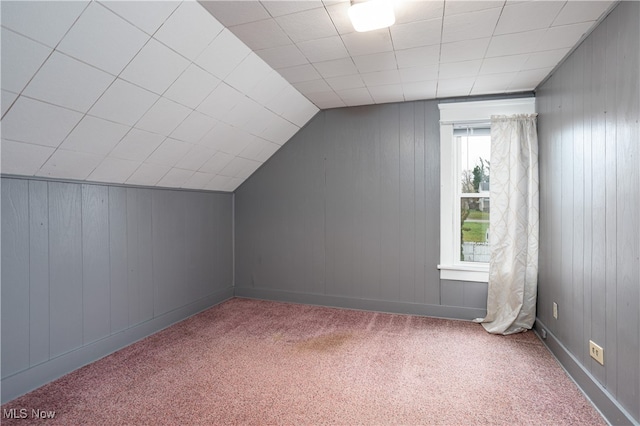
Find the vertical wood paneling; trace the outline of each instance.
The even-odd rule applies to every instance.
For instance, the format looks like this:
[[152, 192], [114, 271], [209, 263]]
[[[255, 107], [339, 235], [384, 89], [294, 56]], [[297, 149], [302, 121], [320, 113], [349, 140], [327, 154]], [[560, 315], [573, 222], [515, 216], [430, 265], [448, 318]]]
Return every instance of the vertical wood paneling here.
[[152, 223], [153, 249], [153, 274], [155, 287], [154, 298], [154, 314], [156, 315], [164, 313], [183, 305], [185, 301], [184, 285], [186, 276], [185, 249], [185, 229], [186, 209], [184, 192], [161, 191], [153, 190], [152, 195], [152, 203], [153, 219]]
[[49, 247], [50, 269], [50, 356], [54, 357], [78, 348], [83, 344], [83, 288], [82, 241], [81, 186], [76, 184], [51, 182], [49, 186]]
[[427, 209], [426, 192], [426, 183], [425, 179], [426, 175], [425, 122], [425, 110], [423, 102], [414, 102], [414, 144], [415, 148], [414, 167], [415, 194], [414, 203], [415, 241], [414, 249], [415, 251], [414, 274], [415, 283], [414, 288], [413, 300], [418, 303], [425, 303], [425, 280], [426, 282], [425, 270], [427, 263], [426, 253], [427, 239], [426, 232], [427, 224], [426, 207]]
[[399, 299], [400, 251], [400, 187], [399, 175], [400, 171], [399, 132], [399, 108], [397, 104], [383, 106], [378, 110], [380, 125], [381, 157], [381, 180], [380, 203], [381, 215], [380, 219], [382, 247], [380, 271], [381, 281], [380, 296], [381, 300], [390, 300], [395, 301]]
[[426, 203], [425, 216], [420, 219], [426, 222], [425, 279], [425, 295], [424, 304], [440, 304], [440, 273], [434, 260], [439, 259], [440, 243], [440, 227], [439, 223], [440, 213], [440, 144], [439, 111], [436, 102], [426, 102], [425, 107], [425, 128], [424, 132], [425, 142], [425, 194]]
[[29, 277], [30, 299], [29, 303], [30, 323], [29, 333], [30, 341], [30, 366], [36, 365], [49, 360], [49, 297], [49, 245], [48, 238], [49, 232], [48, 209], [48, 183], [40, 181], [28, 181], [29, 187], [29, 256], [30, 272]]
[[108, 192], [109, 202], [108, 218], [109, 222], [109, 247], [110, 269], [110, 329], [113, 334], [129, 327], [129, 294], [128, 267], [127, 258], [128, 254], [127, 245], [127, 237], [128, 233], [127, 224], [127, 189], [119, 187], [110, 187]]
[[2, 183], [2, 242], [2, 287], [1, 291], [2, 301], [2, 346], [1, 350], [2, 360], [2, 376], [5, 377], [29, 367], [30, 350], [29, 325], [30, 316], [29, 309], [30, 292], [29, 271], [29, 212], [28, 181], [12, 181]]
[[[541, 247], [551, 248], [562, 245], [562, 252], [554, 251], [550, 258], [541, 253], [539, 295], [539, 316], [561, 342], [636, 421], [640, 420], [640, 249], [637, 224], [640, 220], [639, 128], [640, 102], [640, 53], [638, 49], [640, 13], [640, 2], [621, 2], [538, 91], [541, 164], [541, 219], [552, 226], [541, 226]], [[604, 367], [591, 359], [588, 352], [589, 338], [605, 348]], [[557, 291], [561, 299], [559, 319], [555, 321], [546, 315]], [[556, 101], [561, 91], [562, 119], [554, 118]], [[564, 269], [568, 247], [572, 250], [571, 271]], [[559, 141], [562, 146], [562, 161], [558, 162], [554, 147]], [[568, 312], [561, 307], [570, 302], [574, 308]], [[570, 102], [573, 113], [568, 115], [565, 110]], [[561, 219], [562, 229], [553, 224]], [[557, 187], [562, 188], [561, 194], [555, 192]], [[571, 221], [567, 210], [572, 210]]]
[[152, 190], [127, 188], [127, 238], [128, 292], [129, 326], [138, 324], [154, 317], [154, 297], [155, 291], [153, 271], [153, 257], [152, 224], [154, 220], [152, 212]]
[[413, 302], [415, 293], [415, 208], [415, 144], [414, 103], [404, 103], [399, 106], [399, 162], [400, 168], [399, 172], [400, 224], [400, 247], [399, 270], [399, 300], [405, 302]]
[[[616, 254], [617, 288], [616, 296], [617, 352], [617, 383], [618, 397], [624, 406], [628, 407], [635, 418], [640, 420], [640, 306], [631, 302], [640, 299], [640, 244], [637, 233], [631, 232], [640, 222], [640, 174], [638, 170], [640, 166], [640, 128], [638, 121], [640, 114], [640, 54], [626, 46], [637, 46], [640, 39], [640, 6], [636, 1], [631, 10], [624, 13], [619, 9], [613, 12], [619, 16], [617, 24], [619, 29], [628, 29], [619, 32], [617, 42], [617, 61], [615, 65], [616, 97], [616, 113], [615, 122], [617, 147], [616, 158], [616, 197], [617, 229], [616, 240], [618, 249]], [[639, 368], [629, 368], [635, 364]], [[624, 80], [629, 84], [621, 84]]]
[[616, 134], [617, 130], [616, 115], [617, 109], [615, 69], [617, 61], [617, 54], [619, 34], [619, 13], [614, 12], [608, 16], [606, 28], [605, 77], [605, 216], [605, 254], [606, 296], [606, 335], [605, 346], [608, 352], [605, 365], [606, 375], [606, 387], [614, 395], [618, 396], [617, 387], [617, 316], [616, 312], [617, 292], [617, 245], [616, 241], [617, 229], [617, 157], [616, 153], [617, 147]]
[[110, 259], [109, 236], [109, 192], [107, 186], [87, 185], [82, 185], [82, 234], [83, 306], [83, 342], [87, 344], [110, 335]]

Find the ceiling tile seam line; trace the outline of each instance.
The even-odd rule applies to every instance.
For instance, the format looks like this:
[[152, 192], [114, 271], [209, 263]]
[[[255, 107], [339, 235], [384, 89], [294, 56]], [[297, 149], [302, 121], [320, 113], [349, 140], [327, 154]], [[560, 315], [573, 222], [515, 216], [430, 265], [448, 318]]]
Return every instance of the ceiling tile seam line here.
[[435, 95], [437, 99], [439, 87], [440, 77], [440, 66], [442, 62], [442, 50], [444, 31], [444, 20], [446, 15], [446, 11], [447, 3], [445, 0], [443, 3], [442, 18], [441, 22], [440, 43], [438, 44], [439, 48], [438, 59], [437, 65], [438, 69], [436, 77], [436, 82]]

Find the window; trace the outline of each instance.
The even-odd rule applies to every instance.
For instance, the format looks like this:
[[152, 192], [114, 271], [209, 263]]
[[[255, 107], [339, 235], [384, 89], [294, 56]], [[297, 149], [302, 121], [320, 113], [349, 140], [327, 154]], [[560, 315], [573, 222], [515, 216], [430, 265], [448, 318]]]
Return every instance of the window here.
[[490, 147], [490, 119], [492, 115], [530, 114], [535, 112], [535, 98], [525, 98], [491, 101], [448, 103], [440, 103], [441, 168], [441, 251], [439, 268], [441, 272], [441, 279], [484, 282], [488, 282], [490, 225], [490, 202], [489, 198], [491, 162]]

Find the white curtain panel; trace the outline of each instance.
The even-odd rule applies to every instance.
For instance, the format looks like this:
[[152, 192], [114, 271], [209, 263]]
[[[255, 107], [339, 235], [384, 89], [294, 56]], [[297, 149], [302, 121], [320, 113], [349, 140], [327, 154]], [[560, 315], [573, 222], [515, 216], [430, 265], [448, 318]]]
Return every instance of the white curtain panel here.
[[490, 250], [487, 317], [478, 320], [488, 332], [496, 334], [512, 334], [531, 329], [535, 320], [537, 289], [539, 233], [539, 200], [538, 145], [536, 125], [536, 114], [531, 115], [495, 116], [491, 117], [490, 222]]

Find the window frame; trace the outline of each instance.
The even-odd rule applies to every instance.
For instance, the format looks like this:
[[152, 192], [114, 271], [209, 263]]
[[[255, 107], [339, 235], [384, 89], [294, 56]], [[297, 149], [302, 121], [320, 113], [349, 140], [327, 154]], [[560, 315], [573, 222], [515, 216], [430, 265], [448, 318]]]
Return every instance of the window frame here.
[[440, 262], [437, 266], [440, 271], [440, 278], [444, 280], [483, 282], [488, 282], [489, 270], [489, 263], [483, 263], [461, 262], [459, 253], [460, 225], [459, 189], [458, 191], [459, 176], [460, 148], [455, 142], [453, 133], [455, 125], [470, 125], [490, 122], [492, 115], [535, 114], [535, 97], [482, 101], [440, 103], [438, 106], [440, 111], [440, 164], [441, 168], [440, 185], [440, 228], [441, 232], [440, 245]]

